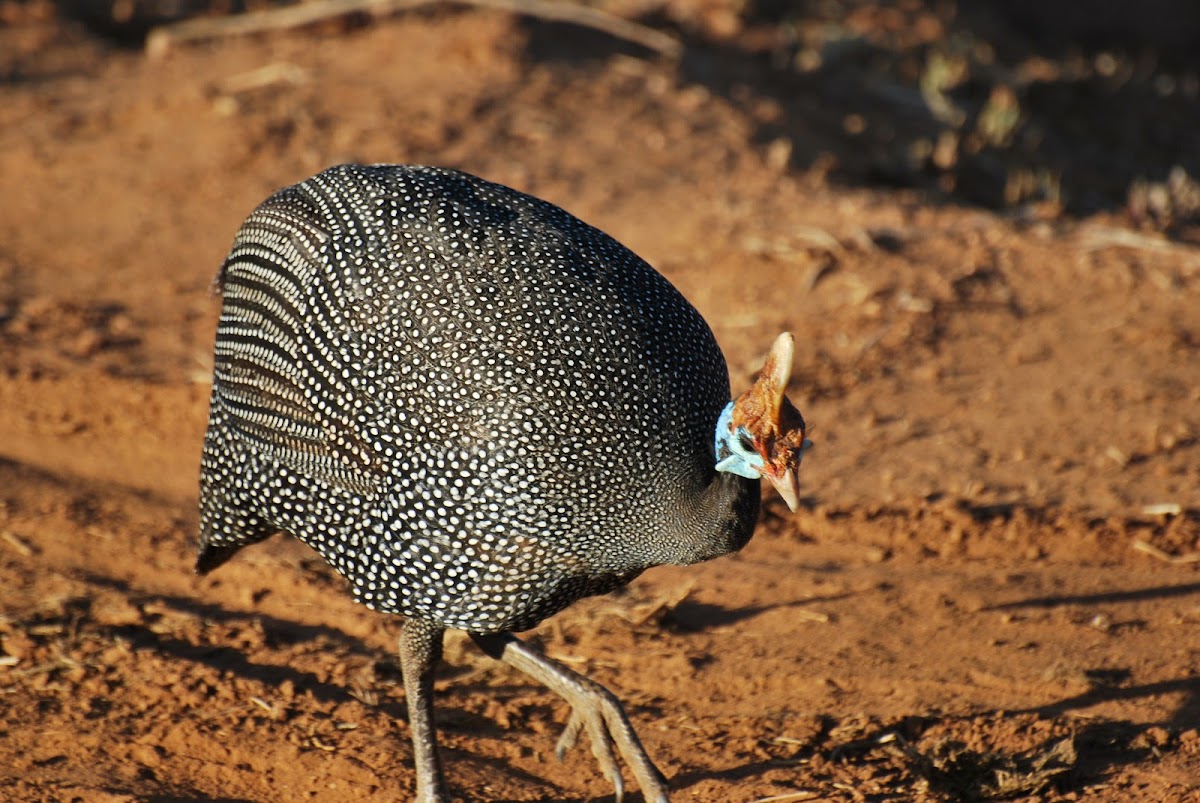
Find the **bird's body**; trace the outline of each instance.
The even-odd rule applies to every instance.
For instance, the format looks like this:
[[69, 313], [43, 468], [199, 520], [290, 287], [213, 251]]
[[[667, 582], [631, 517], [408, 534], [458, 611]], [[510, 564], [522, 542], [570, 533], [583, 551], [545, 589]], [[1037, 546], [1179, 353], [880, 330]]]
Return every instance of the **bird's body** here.
[[250, 217], [221, 274], [225, 303], [217, 338], [216, 374], [203, 467], [203, 540], [212, 555], [282, 529], [308, 543], [349, 580], [358, 599], [374, 608], [479, 633], [527, 629], [585, 594], [608, 591], [655, 564], [696, 562], [742, 547], [754, 525], [758, 495], [754, 481], [714, 471], [712, 431], [730, 393], [725, 364], [707, 324], [664, 278], [617, 242], [549, 204], [450, 170], [352, 166], [333, 169], [274, 196]]
[[[225, 301], [216, 339], [214, 384], [201, 472], [200, 571], [212, 570], [242, 547], [283, 530], [308, 543], [348, 580], [357, 598], [372, 608], [404, 616], [419, 637], [411, 648], [425, 672], [446, 627], [468, 630], [499, 655], [509, 642], [487, 641], [487, 635], [526, 629], [585, 595], [611, 591], [655, 564], [692, 563], [740, 549], [751, 536], [758, 510], [757, 471], [719, 472], [713, 433], [731, 396], [725, 362], [705, 321], [661, 275], [619, 243], [550, 204], [464, 174], [435, 168], [342, 165], [271, 196], [245, 222], [218, 279]], [[425, 798], [439, 800], [440, 775], [431, 741], [422, 787]], [[410, 688], [410, 709], [422, 690]]]

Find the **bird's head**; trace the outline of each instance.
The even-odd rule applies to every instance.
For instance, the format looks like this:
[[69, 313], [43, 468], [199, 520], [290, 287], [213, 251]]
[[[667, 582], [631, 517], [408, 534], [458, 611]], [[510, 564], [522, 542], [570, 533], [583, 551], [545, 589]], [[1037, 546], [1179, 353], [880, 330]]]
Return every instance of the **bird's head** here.
[[750, 479], [765, 478], [772, 483], [793, 512], [797, 509], [799, 492], [799, 469], [804, 452], [813, 445], [806, 437], [805, 423], [800, 413], [784, 394], [789, 379], [793, 354], [793, 337], [788, 333], [783, 333], [776, 339], [757, 379], [752, 387], [726, 406], [718, 421], [715, 445], [718, 471], [736, 474]]

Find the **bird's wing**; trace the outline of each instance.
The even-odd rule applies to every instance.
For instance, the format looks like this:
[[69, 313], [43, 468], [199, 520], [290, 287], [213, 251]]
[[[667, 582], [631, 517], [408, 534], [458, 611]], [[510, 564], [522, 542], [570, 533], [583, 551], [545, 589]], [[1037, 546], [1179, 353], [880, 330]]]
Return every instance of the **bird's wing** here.
[[246, 220], [218, 277], [217, 286], [225, 297], [215, 345], [215, 403], [219, 403], [234, 430], [263, 454], [307, 476], [354, 493], [368, 493], [377, 488], [383, 473], [360, 423], [369, 412], [365, 398], [350, 384], [352, 355], [347, 353], [337, 334], [337, 305], [324, 282], [314, 280], [325, 270], [331, 236], [311, 198], [290, 188], [270, 198]]

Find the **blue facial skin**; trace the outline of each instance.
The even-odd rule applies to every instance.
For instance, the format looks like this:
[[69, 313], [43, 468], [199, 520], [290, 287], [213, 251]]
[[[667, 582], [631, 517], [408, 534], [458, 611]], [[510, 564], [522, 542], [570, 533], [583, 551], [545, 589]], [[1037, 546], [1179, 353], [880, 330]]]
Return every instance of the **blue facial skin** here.
[[736, 431], [731, 428], [731, 422], [734, 405], [732, 400], [724, 409], [717, 423], [715, 441], [715, 451], [717, 459], [716, 470], [741, 476], [750, 479], [759, 479], [766, 466], [762, 457], [752, 446], [753, 439], [745, 428], [739, 427]]

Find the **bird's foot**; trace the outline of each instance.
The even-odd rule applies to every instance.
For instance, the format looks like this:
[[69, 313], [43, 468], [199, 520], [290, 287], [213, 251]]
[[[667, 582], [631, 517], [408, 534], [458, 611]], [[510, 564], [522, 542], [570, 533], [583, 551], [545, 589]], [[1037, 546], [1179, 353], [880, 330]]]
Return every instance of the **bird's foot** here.
[[664, 777], [648, 756], [618, 699], [608, 689], [553, 660], [508, 633], [494, 634], [472, 634], [472, 638], [489, 655], [519, 669], [545, 685], [569, 703], [572, 713], [567, 726], [557, 745], [556, 752], [560, 760], [575, 743], [582, 732], [587, 732], [595, 756], [603, 772], [613, 785], [618, 803], [622, 800], [625, 786], [615, 757], [619, 754], [629, 768], [648, 803], [668, 803], [668, 788]]
[[576, 743], [580, 734], [586, 730], [595, 757], [602, 771], [614, 786], [616, 801], [620, 803], [624, 793], [624, 785], [615, 754], [619, 753], [629, 767], [647, 803], [668, 803], [668, 789], [665, 779], [646, 753], [621, 704], [614, 694], [601, 685], [582, 676], [576, 676], [571, 684], [557, 690], [571, 706], [572, 712], [567, 725], [557, 743], [556, 756], [561, 762], [565, 755]]

